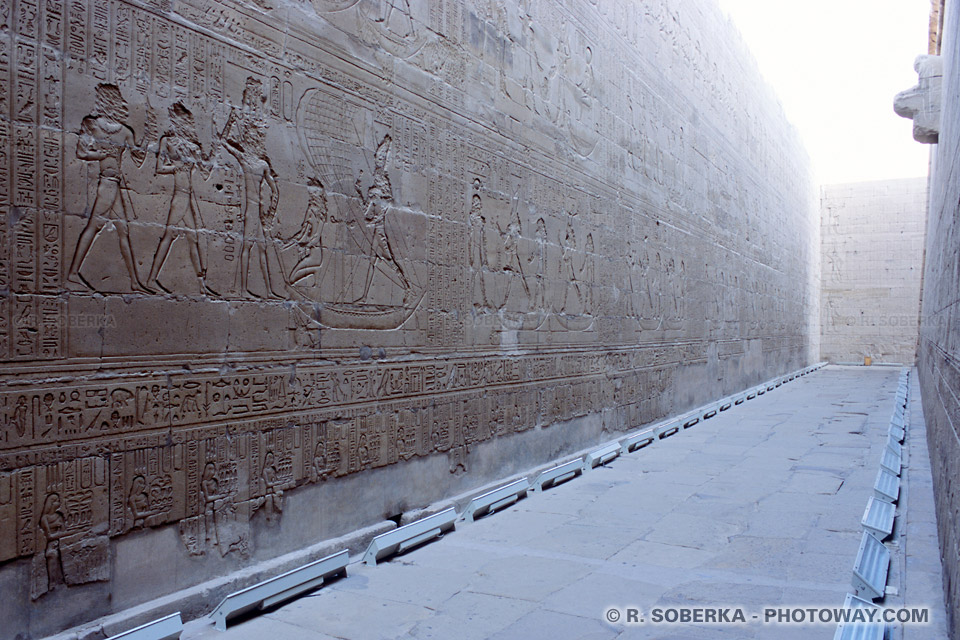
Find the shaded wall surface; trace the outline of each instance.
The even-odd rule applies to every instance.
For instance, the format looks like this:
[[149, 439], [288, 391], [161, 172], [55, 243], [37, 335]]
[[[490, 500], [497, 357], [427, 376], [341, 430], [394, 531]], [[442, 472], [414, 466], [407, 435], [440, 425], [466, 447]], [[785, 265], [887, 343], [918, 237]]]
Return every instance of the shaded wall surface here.
[[830, 185], [821, 188], [821, 244], [822, 248], [821, 323], [821, 359], [833, 362], [862, 362], [868, 356], [876, 363], [897, 363], [913, 366], [917, 349], [927, 196], [927, 177]]
[[805, 155], [734, 31], [712, 4], [690, 0], [646, 3], [344, 0], [219, 2], [210, 0], [0, 0], [0, 469], [0, 617], [14, 637], [36, 637], [441, 499], [814, 360], [818, 353], [819, 217]]
[[960, 5], [951, 0], [945, 6], [941, 53], [944, 63], [939, 143], [931, 150], [931, 181], [920, 339], [919, 372], [931, 454], [946, 598], [951, 618], [951, 637], [960, 639], [960, 479], [958, 464], [960, 457], [960, 179], [960, 32]]

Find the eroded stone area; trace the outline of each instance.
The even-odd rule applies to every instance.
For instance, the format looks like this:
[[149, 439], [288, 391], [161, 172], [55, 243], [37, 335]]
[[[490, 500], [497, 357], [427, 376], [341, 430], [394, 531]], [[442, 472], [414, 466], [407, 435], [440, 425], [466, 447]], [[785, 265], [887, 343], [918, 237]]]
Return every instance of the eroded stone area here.
[[[812, 361], [817, 353], [817, 209], [804, 154], [742, 45], [715, 6], [689, 0], [650, 3], [340, 0], [18, 1], [0, 3], [0, 520], [0, 615], [16, 635], [40, 636], [431, 502]], [[166, 568], [145, 581], [139, 573], [148, 557]]]

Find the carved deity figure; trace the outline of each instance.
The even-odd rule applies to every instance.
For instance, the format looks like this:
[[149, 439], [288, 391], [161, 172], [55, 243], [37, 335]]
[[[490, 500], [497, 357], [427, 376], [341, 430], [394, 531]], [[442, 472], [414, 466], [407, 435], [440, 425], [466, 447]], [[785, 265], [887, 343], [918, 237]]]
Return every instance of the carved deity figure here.
[[392, 185], [386, 171], [392, 139], [386, 134], [376, 149], [373, 182], [364, 195], [357, 180], [356, 188], [364, 207], [363, 222], [366, 229], [365, 242], [369, 243], [368, 254], [370, 260], [362, 293], [354, 302], [359, 302], [367, 298], [375, 271], [378, 267], [389, 271], [386, 275], [406, 292], [411, 289], [411, 284], [399, 261], [385, 230], [386, 212], [393, 202]]
[[[282, 299], [283, 295], [274, 291], [270, 273], [267, 249], [270, 238], [269, 231], [273, 224], [279, 199], [279, 191], [272, 166], [265, 147], [265, 122], [260, 114], [263, 100], [261, 83], [254, 78], [248, 78], [243, 94], [241, 110], [232, 109], [220, 138], [226, 140], [226, 150], [235, 157], [241, 167], [244, 183], [244, 195], [242, 203], [242, 246], [240, 256], [240, 284], [241, 294], [256, 298], [260, 297], [249, 289], [250, 253], [256, 248], [261, 272], [269, 298]], [[262, 196], [264, 187], [270, 192], [268, 197]]]
[[214, 546], [218, 544], [216, 517], [217, 501], [224, 497], [219, 492], [219, 482], [216, 476], [216, 466], [212, 461], [205, 465], [201, 481], [201, 490], [204, 500], [204, 526], [205, 540], [208, 545]]
[[308, 188], [308, 204], [304, 215], [304, 219], [298, 232], [285, 243], [286, 247], [297, 245], [300, 258], [289, 274], [288, 284], [295, 285], [313, 274], [318, 280], [323, 257], [322, 248], [321, 230], [328, 217], [328, 209], [324, 187], [319, 180], [311, 178]]
[[558, 88], [561, 72], [570, 56], [564, 35], [566, 28], [565, 18], [561, 17], [561, 25], [556, 36], [551, 35], [546, 29], [540, 28], [534, 15], [533, 2], [529, 0], [520, 0], [519, 11], [523, 34], [521, 39], [526, 43], [528, 63], [522, 85], [529, 93], [527, 107], [556, 124], [559, 113], [559, 104]]
[[508, 218], [502, 209], [496, 208], [492, 211], [486, 208], [479, 192], [482, 187], [478, 178], [474, 185], [470, 215], [470, 237], [469, 252], [474, 281], [475, 299], [484, 309], [496, 311], [503, 310], [511, 296], [511, 291], [515, 279], [519, 279], [525, 291], [527, 286], [522, 277], [522, 267], [519, 255], [520, 229], [519, 204], [519, 191], [515, 194], [511, 213]]
[[528, 277], [533, 279], [532, 287], [528, 282], [527, 287], [531, 292], [530, 297], [530, 310], [535, 311], [541, 311], [546, 309], [546, 295], [544, 279], [546, 275], [547, 251], [546, 247], [547, 239], [546, 223], [542, 217], [536, 221], [535, 242], [535, 250], [527, 257], [527, 271], [533, 271]]
[[843, 261], [836, 247], [832, 246], [826, 253], [826, 260], [829, 266], [831, 283], [838, 283], [842, 281]]
[[585, 245], [583, 263], [581, 271], [581, 278], [585, 290], [583, 295], [584, 303], [584, 311], [587, 313], [594, 313], [596, 301], [594, 298], [594, 288], [596, 285], [596, 276], [595, 247], [592, 233], [588, 233]]
[[836, 297], [827, 297], [827, 310], [828, 326], [831, 328], [839, 327], [843, 322], [839, 302]]
[[66, 278], [68, 283], [94, 289], [79, 273], [83, 263], [99, 232], [109, 223], [116, 229], [123, 261], [129, 274], [132, 290], [147, 293], [153, 292], [142, 284], [137, 273], [128, 230], [129, 218], [136, 218], [122, 168], [123, 157], [127, 153], [141, 167], [146, 157], [146, 144], [137, 142], [133, 129], [125, 122], [129, 115], [128, 106], [117, 85], [100, 83], [96, 88], [96, 102], [94, 112], [82, 119], [76, 154], [79, 159], [98, 163], [99, 171], [96, 195], [87, 223], [80, 236]]
[[592, 65], [593, 59], [593, 54], [591, 46], [586, 46], [582, 55], [582, 67], [579, 71], [578, 77], [573, 79], [575, 89], [574, 110], [574, 119], [581, 122], [584, 118], [584, 111], [592, 108], [593, 98], [593, 87], [595, 83], [595, 78]]
[[667, 261], [665, 269], [666, 279], [669, 284], [670, 295], [665, 316], [668, 328], [677, 329], [682, 327], [684, 310], [685, 266], [683, 260], [677, 261], [671, 256]]
[[184, 233], [189, 243], [190, 257], [202, 291], [210, 295], [220, 295], [206, 284], [206, 262], [203, 248], [198, 237], [198, 230], [202, 224], [200, 210], [193, 184], [195, 173], [205, 168], [206, 161], [196, 131], [193, 114], [180, 101], [168, 108], [173, 130], [160, 138], [157, 158], [156, 173], [174, 175], [173, 195], [170, 202], [165, 229], [155, 253], [147, 284], [152, 289], [171, 292], [157, 280], [172, 244], [180, 234]]
[[147, 486], [145, 478], [141, 475], [137, 475], [133, 480], [127, 503], [131, 513], [133, 521], [132, 528], [142, 528], [147, 516], [152, 515], [150, 508], [150, 503], [147, 491]]
[[566, 58], [565, 77], [564, 110], [570, 141], [580, 155], [587, 156], [593, 151], [599, 139], [595, 89], [595, 78], [593, 68], [593, 49], [585, 45], [578, 56]]
[[488, 266], [488, 262], [485, 249], [486, 243], [484, 238], [485, 228], [485, 221], [481, 196], [477, 193], [473, 193], [471, 200], [471, 206], [469, 216], [470, 234], [471, 236], [469, 258], [470, 266], [474, 271], [478, 272]]
[[487, 231], [481, 196], [475, 192], [472, 196], [469, 217], [469, 265], [471, 269], [473, 278], [475, 299], [483, 306], [488, 306], [484, 280], [485, 276], [484, 272], [489, 269], [486, 236]]
[[275, 464], [275, 458], [273, 452], [267, 452], [265, 456], [261, 476], [264, 494], [260, 500], [259, 506], [263, 507], [265, 511], [268, 525], [276, 522], [282, 511], [282, 504], [283, 492], [280, 486], [280, 482]]
[[519, 187], [512, 198], [510, 218], [505, 228], [501, 227], [499, 230], [504, 249], [504, 262], [503, 269], [518, 274], [522, 273], [519, 250], [519, 242], [521, 235], [521, 227], [520, 206], [521, 200]]
[[[509, 217], [505, 225], [498, 221], [498, 229], [503, 250], [502, 269], [508, 276], [506, 285], [505, 302], [515, 295], [513, 289], [515, 284], [518, 280], [523, 294], [523, 302], [522, 307], [529, 307], [531, 292], [530, 284], [524, 276], [524, 266], [521, 257], [521, 249], [522, 221], [520, 213], [522, 199], [519, 186], [513, 195]], [[514, 303], [510, 308], [516, 308]]]
[[336, 474], [340, 467], [341, 461], [340, 449], [338, 444], [334, 439], [329, 442], [325, 440], [317, 444], [314, 455], [314, 464], [317, 475], [320, 480], [325, 480], [330, 476]]
[[65, 517], [61, 510], [61, 499], [59, 493], [51, 493], [46, 497], [39, 521], [40, 533], [44, 541], [44, 556], [47, 574], [47, 589], [50, 590], [64, 582], [62, 559], [60, 547], [60, 541], [66, 532], [66, 522]]
[[644, 329], [658, 329], [663, 316], [663, 269], [659, 252], [649, 253], [644, 249], [641, 254], [640, 275], [642, 285], [640, 303], [640, 320]]
[[239, 511], [234, 501], [234, 494], [230, 488], [222, 486], [218, 474], [216, 462], [206, 462], [200, 483], [200, 490], [203, 502], [203, 516], [198, 518], [198, 526], [202, 520], [203, 544], [199, 545], [199, 531], [193, 554], [202, 555], [207, 549], [216, 549], [222, 557], [236, 550], [245, 556], [249, 551], [248, 511]]
[[[560, 276], [565, 286], [565, 293], [561, 312], [573, 315], [583, 312], [583, 297], [582, 284], [580, 280], [580, 273], [582, 265], [576, 265], [576, 254], [577, 246], [575, 232], [572, 222], [568, 220], [565, 234], [559, 237], [559, 243], [561, 250], [561, 269]], [[575, 304], [570, 295], [571, 291], [576, 300]]]

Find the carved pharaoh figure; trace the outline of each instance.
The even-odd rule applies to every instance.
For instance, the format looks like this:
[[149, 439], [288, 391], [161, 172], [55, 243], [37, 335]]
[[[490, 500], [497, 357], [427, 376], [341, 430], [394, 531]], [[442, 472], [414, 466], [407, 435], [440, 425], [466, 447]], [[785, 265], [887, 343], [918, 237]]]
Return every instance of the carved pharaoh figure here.
[[168, 108], [173, 131], [160, 138], [157, 159], [156, 173], [174, 175], [173, 193], [168, 210], [166, 225], [154, 257], [147, 283], [149, 288], [171, 292], [157, 280], [173, 242], [182, 232], [189, 242], [190, 256], [202, 292], [216, 296], [220, 295], [207, 285], [205, 253], [198, 237], [198, 231], [203, 224], [193, 183], [196, 172], [204, 169], [205, 160], [197, 134], [192, 112], [179, 102]]
[[520, 207], [522, 201], [519, 186], [514, 194], [511, 203], [510, 216], [505, 226], [500, 226], [499, 231], [504, 249], [503, 270], [509, 274], [507, 297], [511, 295], [510, 289], [515, 281], [519, 280], [525, 297], [525, 304], [529, 304], [530, 290], [527, 281], [523, 276], [523, 266], [520, 255], [521, 224]]
[[504, 246], [505, 254], [503, 266], [504, 270], [511, 271], [519, 274], [522, 270], [520, 265], [519, 248], [519, 241], [521, 234], [520, 203], [521, 201], [519, 187], [512, 198], [511, 207], [511, 214], [506, 226], [499, 229], [500, 235]]
[[474, 286], [474, 299], [483, 306], [487, 306], [484, 290], [484, 272], [488, 266], [485, 237], [486, 229], [481, 196], [475, 192], [472, 196], [469, 217], [469, 265], [472, 271]]
[[584, 311], [582, 282], [580, 278], [583, 264], [577, 262], [577, 245], [574, 227], [571, 220], [568, 221], [565, 233], [558, 238], [561, 250], [561, 267], [560, 276], [563, 283], [565, 292], [560, 312], [570, 315], [579, 315]]
[[109, 223], [117, 230], [122, 258], [128, 272], [132, 290], [147, 293], [153, 292], [142, 284], [137, 273], [128, 228], [129, 218], [136, 218], [122, 169], [123, 157], [128, 154], [141, 167], [146, 157], [146, 142], [137, 142], [133, 129], [125, 122], [129, 115], [128, 106], [117, 85], [101, 83], [96, 88], [96, 102], [94, 111], [82, 120], [76, 154], [79, 159], [98, 163], [99, 170], [96, 194], [87, 223], [80, 235], [66, 278], [68, 283], [94, 289], [80, 274], [80, 270], [98, 234]]
[[470, 265], [473, 270], [475, 302], [483, 308], [495, 312], [503, 308], [509, 295], [510, 284], [509, 271], [519, 272], [519, 262], [517, 254], [516, 238], [511, 238], [510, 223], [503, 224], [494, 211], [492, 216], [485, 210], [484, 203], [480, 193], [480, 181], [475, 180], [470, 215]]
[[[242, 169], [244, 184], [244, 196], [242, 202], [242, 246], [240, 256], [240, 284], [241, 294], [256, 298], [261, 297], [249, 288], [250, 255], [255, 247], [268, 298], [283, 299], [284, 295], [274, 290], [270, 272], [268, 247], [272, 242], [269, 232], [275, 218], [279, 197], [279, 191], [274, 172], [265, 147], [265, 124], [258, 114], [262, 97], [260, 83], [254, 79], [249, 78], [243, 96], [243, 110], [232, 110], [220, 138], [226, 139], [226, 150], [235, 157]], [[270, 192], [268, 197], [263, 196], [264, 187]]]

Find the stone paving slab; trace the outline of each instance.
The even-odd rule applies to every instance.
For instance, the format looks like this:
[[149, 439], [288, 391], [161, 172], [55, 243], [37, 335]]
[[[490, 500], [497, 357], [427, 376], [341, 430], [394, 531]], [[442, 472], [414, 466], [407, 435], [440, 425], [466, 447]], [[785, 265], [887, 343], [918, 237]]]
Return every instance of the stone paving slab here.
[[[604, 618], [608, 608], [737, 607], [759, 615], [766, 606], [841, 606], [850, 586], [851, 571], [860, 540], [860, 517], [870, 495], [883, 450], [899, 369], [830, 366], [826, 368], [543, 493], [535, 493], [506, 510], [470, 524], [463, 523], [440, 540], [374, 567], [351, 564], [347, 577], [280, 608], [217, 632], [200, 620], [186, 625], [185, 640], [266, 638], [347, 639], [428, 638], [677, 638], [833, 638], [833, 626], [744, 625], [612, 624]], [[891, 577], [900, 584], [900, 595], [885, 604], [933, 607], [933, 625], [895, 630], [895, 638], [946, 638], [931, 484], [918, 393], [915, 387], [901, 513]]]

